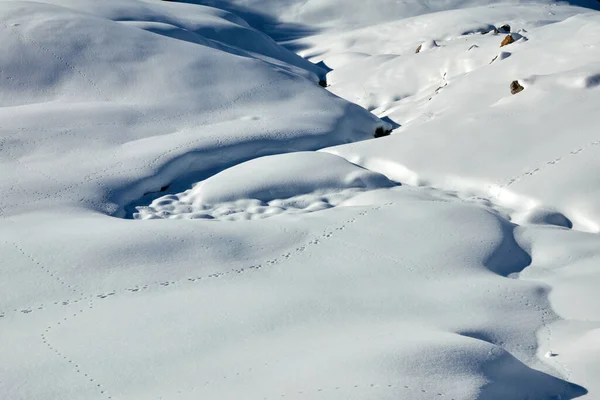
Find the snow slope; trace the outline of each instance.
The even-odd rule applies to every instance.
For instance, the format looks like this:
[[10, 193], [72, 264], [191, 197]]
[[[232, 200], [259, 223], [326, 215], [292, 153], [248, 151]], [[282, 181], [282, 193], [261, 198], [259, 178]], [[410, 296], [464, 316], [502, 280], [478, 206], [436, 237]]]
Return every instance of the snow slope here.
[[[518, 243], [532, 255], [532, 264], [519, 276], [548, 284], [553, 288], [549, 298], [554, 309], [563, 320], [538, 331], [539, 339], [549, 343], [538, 350], [540, 357], [558, 353], [547, 361], [570, 379], [585, 385], [593, 399], [598, 390], [597, 346], [592, 343], [598, 327], [597, 298], [592, 288], [597, 286], [600, 278], [594, 268], [598, 259], [600, 222], [598, 172], [600, 168], [597, 103], [599, 104], [600, 17], [598, 13], [557, 6], [544, 7], [523, 5], [518, 7], [497, 7], [446, 11], [357, 30], [330, 32], [306, 39], [304, 55], [334, 69], [328, 75], [331, 91], [360, 104], [399, 126], [391, 137], [367, 143], [338, 147], [326, 150], [395, 180], [422, 187], [434, 187], [493, 209], [505, 218], [529, 228], [519, 228]], [[507, 34], [496, 34], [489, 30], [507, 23], [511, 26], [516, 43], [500, 48], [500, 42]], [[508, 84], [517, 79], [526, 89], [517, 95], [511, 95]], [[592, 235], [548, 228], [552, 225], [596, 234]]]
[[341, 31], [379, 25], [383, 22], [395, 21], [438, 12], [459, 9], [467, 9], [482, 6], [491, 6], [492, 9], [498, 6], [515, 7], [532, 4], [539, 8], [540, 6], [553, 7], [557, 5], [569, 5], [596, 9], [600, 9], [598, 3], [594, 0], [572, 0], [559, 2], [544, 0], [504, 0], [500, 2], [488, 0], [396, 0], [347, 1], [333, 0], [181, 0], [185, 3], [208, 5], [233, 11], [246, 17], [248, 22], [266, 31], [273, 30], [276, 37], [278, 31], [294, 28], [298, 31], [303, 31], [311, 32], [323, 30]]
[[[551, 207], [566, 215], [578, 229], [599, 232], [600, 211], [596, 200], [600, 195], [597, 174], [589, 173], [600, 168], [598, 127], [600, 120], [595, 110], [600, 100], [599, 84], [600, 68], [599, 60], [600, 14], [595, 12], [567, 18], [563, 21], [540, 27], [524, 18], [535, 19], [535, 11], [523, 6], [519, 13], [523, 20], [511, 24], [514, 30], [526, 29], [520, 35], [524, 37], [513, 44], [500, 48], [503, 35], [471, 33], [445, 37], [434, 30], [430, 35], [440, 46], [414, 55], [418, 41], [399, 40], [373, 49], [375, 55], [366, 55], [359, 60], [342, 59], [339, 49], [332, 50], [331, 90], [373, 110], [376, 114], [388, 117], [403, 127], [392, 138], [363, 145], [345, 147], [341, 152], [352, 161], [375, 169], [382, 168], [393, 175], [398, 164], [396, 179], [407, 180], [405, 170], [415, 171], [411, 179], [454, 190], [469, 190], [493, 199], [496, 203], [524, 211], [539, 207]], [[467, 11], [433, 14], [428, 24], [438, 26], [435, 20], [462, 20]], [[514, 79], [522, 83], [526, 89], [516, 97], [511, 95], [509, 85]], [[474, 31], [477, 26], [469, 22], [464, 26], [454, 23], [453, 31]], [[505, 21], [497, 17], [501, 8], [496, 7], [487, 19]], [[369, 37], [382, 34], [378, 31], [357, 35], [367, 42]], [[412, 22], [403, 22], [385, 28], [401, 30]], [[556, 9], [554, 17], [565, 17], [571, 10]], [[351, 51], [365, 52], [365, 45], [358, 44]], [[401, 50], [396, 54], [387, 54], [392, 47]], [[329, 55], [320, 55], [327, 62]], [[423, 33], [422, 27], [414, 37]], [[363, 93], [377, 93], [364, 97]]]
[[[157, 2], [130, 2], [131, 8], [112, 10], [111, 20], [105, 17], [107, 4], [101, 5], [98, 17], [64, 6], [14, 1], [2, 3], [3, 43], [0, 61], [3, 75], [1, 93], [3, 138], [5, 158], [20, 162], [19, 166], [33, 176], [21, 185], [11, 185], [12, 177], [7, 177], [8, 190], [14, 193], [3, 199], [7, 213], [15, 204], [42, 202], [45, 209], [48, 194], [52, 201], [76, 203], [111, 212], [152, 188], [157, 189], [183, 169], [189, 172], [230, 164], [260, 155], [295, 150], [306, 150], [370, 137], [383, 123], [364, 111], [329, 94], [317, 85], [319, 69], [275, 44], [272, 40], [242, 24], [228, 21], [226, 12], [200, 7], [184, 7], [179, 11], [188, 22], [180, 24], [175, 17], [157, 21], [162, 6], [166, 15], [176, 5]], [[251, 31], [262, 40], [263, 54], [231, 44], [231, 37], [246, 36]], [[201, 34], [209, 28], [220, 31], [225, 40], [219, 42]], [[195, 37], [195, 41], [176, 39], [178, 30]], [[152, 175], [152, 182], [131, 184]], [[139, 8], [139, 20], [132, 20], [131, 14]], [[252, 46], [261, 46], [261, 41], [253, 40]], [[18, 167], [11, 172], [18, 176], [21, 172]], [[205, 162], [209, 156], [220, 160]], [[75, 162], [79, 168], [67, 168]]]
[[[173, 2], [153, 0], [0, 0], [0, 273], [0, 392], [6, 399], [428, 399], [483, 400], [596, 398], [599, 394], [597, 263], [600, 257], [597, 113], [600, 16], [590, 9], [535, 1], [506, 3], [463, 1], [224, 0]], [[504, 35], [488, 31], [509, 23], [518, 41], [500, 49]], [[508, 84], [518, 79], [525, 91], [511, 96]], [[373, 139], [373, 134], [395, 128], [390, 137]], [[327, 78], [327, 90], [317, 83]]]

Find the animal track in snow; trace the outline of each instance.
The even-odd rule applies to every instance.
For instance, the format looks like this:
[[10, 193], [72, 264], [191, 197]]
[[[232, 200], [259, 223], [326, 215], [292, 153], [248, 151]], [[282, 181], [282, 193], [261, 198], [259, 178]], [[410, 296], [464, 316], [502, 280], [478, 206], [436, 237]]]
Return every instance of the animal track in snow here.
[[511, 178], [505, 183], [499, 187], [506, 188], [528, 177], [536, 174], [545, 169], [560, 163], [567, 157], [574, 156], [578, 155], [587, 150], [600, 147], [600, 140], [593, 140], [583, 147], [578, 148], [571, 151], [567, 154], [545, 162], [540, 166], [531, 169], [526, 171], [521, 174]]
[[[58, 304], [66, 305], [70, 303], [76, 303], [83, 300], [85, 294], [77, 289], [69, 283], [57, 273], [47, 267], [39, 260], [17, 243], [13, 241], [6, 240], [5, 243], [17, 250], [17, 252], [31, 263], [71, 292], [81, 297], [71, 300], [55, 301], [53, 305], [60, 305]], [[20, 307], [13, 309], [13, 313], [28, 314], [34, 312], [34, 310], [42, 310], [46, 307], [44, 303], [33, 306]], [[0, 208], [0, 219], [9, 224], [15, 224], [11, 219], [6, 217]], [[2, 317], [6, 316], [7, 311], [1, 311]]]
[[[539, 316], [541, 325], [537, 332], [544, 331], [545, 334], [544, 344], [538, 343], [536, 347], [529, 348], [528, 350], [535, 350], [536, 348], [540, 351], [544, 351], [544, 347], [547, 347], [552, 338], [553, 332], [551, 326], [551, 324], [559, 318], [552, 310], [549, 306], [545, 307], [539, 305], [532, 302], [526, 297], [523, 294], [507, 288], [509, 295], [503, 297], [507, 299], [516, 301], [519, 304], [534, 310]], [[567, 366], [561, 363], [555, 358], [552, 363], [559, 366], [565, 374], [565, 382], [563, 384], [565, 389], [562, 395], [566, 396], [568, 392], [568, 383], [570, 380], [571, 372]], [[531, 282], [535, 283], [535, 281], [522, 280], [525, 282]], [[518, 348], [521, 345], [517, 344]]]
[[[299, 254], [305, 251], [311, 243], [320, 243], [319, 239], [312, 239], [307, 245], [298, 247], [292, 252], [287, 252], [278, 257], [267, 260], [265, 262], [247, 267], [231, 269], [227, 271], [214, 273], [205, 276], [195, 277], [191, 277], [177, 281], [162, 281], [151, 284], [137, 285], [125, 289], [121, 291], [113, 290], [109, 292], [97, 294], [88, 298], [88, 308], [82, 307], [77, 311], [48, 326], [41, 334], [41, 339], [48, 349], [74, 367], [76, 372], [81, 375], [92, 384], [96, 387], [99, 392], [107, 399], [112, 399], [105, 387], [93, 378], [74, 360], [68, 357], [49, 340], [49, 335], [54, 328], [69, 321], [85, 312], [87, 310], [95, 308], [93, 298], [101, 300], [114, 296], [127, 293], [134, 294], [151, 287], [158, 288], [166, 288], [179, 285], [185, 283], [192, 283], [206, 280], [219, 278], [224, 276], [243, 273], [247, 270], [256, 270], [261, 269], [266, 266], [274, 266]], [[336, 228], [326, 229], [321, 236], [327, 239], [331, 238]], [[338, 227], [344, 227], [348, 224], [356, 222], [358, 218], [351, 218], [342, 222]], [[359, 212], [358, 215], [363, 216], [367, 215], [369, 211], [380, 209], [382, 207], [374, 207], [369, 210]], [[68, 304], [71, 302], [64, 302]]]
[[[414, 399], [419, 398], [424, 395], [423, 399], [431, 400], [437, 398], [444, 398], [448, 400], [458, 400], [453, 397], [447, 397], [442, 391], [426, 389], [398, 383], [371, 383], [369, 384], [341, 385], [337, 386], [326, 386], [294, 391], [295, 392], [282, 393], [278, 395], [263, 397], [263, 400], [271, 400], [285, 398], [289, 396], [296, 398], [299, 396], [303, 397], [325, 395], [328, 393], [334, 393], [342, 391], [371, 390], [389, 390], [416, 391], [417, 393], [411, 393], [411, 396], [419, 396], [410, 398]], [[205, 386], [209, 386], [210, 382], [206, 382]]]
[[100, 383], [87, 372], [82, 367], [79, 363], [69, 357], [54, 345], [50, 342], [49, 335], [53, 329], [75, 318], [85, 312], [86, 310], [93, 309], [94, 305], [93, 300], [90, 298], [88, 302], [88, 306], [79, 308], [79, 310], [69, 314], [69, 315], [62, 318], [58, 321], [47, 326], [45, 330], [40, 335], [41, 341], [50, 351], [70, 365], [74, 369], [76, 373], [83, 377], [91, 385], [104, 397], [109, 400], [114, 398], [107, 392], [104, 386]]

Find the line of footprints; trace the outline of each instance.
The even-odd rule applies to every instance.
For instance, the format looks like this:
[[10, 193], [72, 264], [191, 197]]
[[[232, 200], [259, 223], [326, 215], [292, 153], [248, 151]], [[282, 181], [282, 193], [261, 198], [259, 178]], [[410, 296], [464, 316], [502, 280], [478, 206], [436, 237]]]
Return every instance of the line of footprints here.
[[586, 146], [573, 150], [564, 156], [558, 157], [556, 159], [545, 162], [544, 165], [527, 171], [518, 176], [512, 178], [507, 181], [502, 187], [508, 187], [517, 182], [529, 176], [532, 176], [538, 173], [542, 170], [546, 168], [560, 163], [565, 158], [569, 156], [573, 156], [577, 155], [594, 146], [600, 146], [600, 140], [595, 140], [591, 142]]
[[[78, 311], [72, 313], [53, 324], [48, 325], [40, 335], [42, 342], [51, 352], [71, 365], [75, 370], [79, 374], [95, 386], [101, 395], [108, 399], [112, 400], [114, 397], [110, 395], [104, 386], [86, 372], [79, 363], [69, 357], [51, 343], [49, 339], [49, 335], [52, 330], [64, 324], [68, 321], [80, 315], [86, 311], [94, 308], [94, 299], [105, 299], [111, 296], [128, 292], [135, 293], [153, 287], [167, 287], [184, 283], [196, 282], [208, 279], [212, 279], [235, 274], [240, 274], [248, 271], [261, 269], [265, 267], [273, 266], [292, 257], [294, 253], [284, 253], [278, 258], [272, 259], [260, 264], [250, 266], [246, 268], [234, 269], [224, 272], [214, 273], [206, 276], [186, 278], [188, 280], [156, 282], [128, 288], [121, 292], [114, 290], [110, 292], [89, 296], [82, 295], [82, 297], [75, 300], [69, 300], [58, 302], [54, 302], [53, 305], [62, 306], [73, 305], [87, 301], [87, 307], [80, 307]], [[295, 249], [295, 254], [300, 254], [306, 250], [309, 246], [318, 245], [324, 240], [333, 236], [335, 232], [345, 229], [347, 225], [358, 221], [356, 216], [345, 221], [336, 228], [325, 230], [321, 236], [313, 239], [306, 244]], [[76, 293], [78, 292], [63, 280], [55, 276], [55, 274], [48, 270], [46, 272], [57, 279], [68, 288]], [[368, 210], [364, 210], [358, 213], [359, 217], [365, 216], [371, 211], [377, 210], [381, 208], [379, 205]], [[34, 258], [23, 251], [21, 252], [42, 268], [46, 268]], [[33, 312], [34, 308], [26, 308], [14, 311], [19, 311], [23, 314], [29, 314]], [[44, 309], [44, 305], [42, 304], [34, 309], [40, 310]], [[5, 313], [1, 312], [0, 316], [4, 317]], [[385, 206], [390, 205], [393, 203], [386, 203]]]
[[[429, 400], [436, 398], [446, 398], [449, 400], [457, 400], [453, 397], [446, 397], [443, 393], [436, 391], [430, 391], [420, 388], [412, 388], [408, 385], [396, 384], [385, 384], [381, 385], [372, 383], [373, 384], [345, 386], [338, 386], [327, 388], [318, 388], [316, 389], [299, 391], [295, 393], [286, 394], [282, 394], [277, 397], [264, 397], [263, 400], [273, 400], [277, 398], [295, 397], [302, 396], [300, 397], [322, 395], [326, 396], [329, 393], [333, 393], [342, 391], [357, 390], [374, 390], [378, 389], [397, 390], [408, 390], [415, 389], [420, 395]], [[412, 395], [414, 396], [414, 391]]]
[[82, 307], [71, 315], [63, 317], [62, 319], [46, 327], [46, 328], [40, 335], [42, 342], [48, 349], [73, 367], [77, 373], [86, 379], [90, 384], [95, 386], [99, 393], [108, 399], [112, 400], [113, 398], [107, 391], [102, 384], [99, 383], [84, 370], [81, 365], [66, 355], [50, 343], [48, 336], [52, 329], [57, 327], [65, 323], [70, 319], [74, 318], [83, 313], [88, 309], [93, 309], [94, 305], [92, 298], [89, 298], [87, 307]]
[[[218, 272], [203, 276], [193, 277], [176, 281], [159, 281], [130, 287], [123, 290], [114, 290], [94, 295], [97, 299], [105, 299], [118, 294], [131, 293], [135, 293], [152, 288], [166, 287], [181, 284], [186, 282], [198, 282], [204, 280], [223, 277], [228, 275], [241, 274], [248, 271], [259, 270], [266, 267], [270, 267], [293, 257], [294, 253], [299, 254], [305, 251], [311, 246], [320, 244], [324, 240], [333, 237], [336, 232], [344, 230], [348, 224], [354, 223], [357, 219], [356, 216], [345, 221], [338, 227], [327, 229], [320, 236], [313, 239], [304, 245], [298, 247], [292, 252], [285, 253], [276, 258], [271, 259], [259, 264]], [[55, 301], [50, 304], [41, 304], [34, 306], [21, 308], [12, 310], [14, 313], [19, 312], [23, 314], [29, 314], [37, 310], [42, 310], [50, 306], [66, 306], [84, 301], [90, 297], [78, 291], [32, 257], [15, 244], [18, 249], [34, 263], [47, 273], [69, 289], [80, 296], [79, 298], [59, 301]], [[358, 217], [365, 216], [368, 212], [380, 209], [380, 205], [370, 209], [359, 212]], [[8, 314], [4, 311], [0, 311], [0, 319]], [[386, 203], [386, 207], [393, 203]]]

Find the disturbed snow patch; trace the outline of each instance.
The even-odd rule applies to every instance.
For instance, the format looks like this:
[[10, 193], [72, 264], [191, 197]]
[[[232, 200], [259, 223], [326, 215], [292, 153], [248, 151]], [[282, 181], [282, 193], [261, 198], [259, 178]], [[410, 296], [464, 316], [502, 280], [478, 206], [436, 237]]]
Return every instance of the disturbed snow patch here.
[[153, 201], [149, 206], [137, 207], [137, 211], [133, 215], [133, 219], [205, 219], [238, 220], [260, 219], [282, 214], [314, 212], [336, 206], [359, 193], [369, 190], [394, 186], [394, 183], [381, 174], [367, 170], [333, 154], [316, 152], [299, 152], [296, 153], [263, 157], [237, 165], [198, 183], [192, 188], [182, 193], [163, 196]]

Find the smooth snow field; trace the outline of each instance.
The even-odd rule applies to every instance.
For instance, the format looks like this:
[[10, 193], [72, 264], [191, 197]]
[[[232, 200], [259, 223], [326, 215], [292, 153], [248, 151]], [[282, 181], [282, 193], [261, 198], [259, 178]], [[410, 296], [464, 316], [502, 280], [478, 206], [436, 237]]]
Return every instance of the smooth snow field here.
[[537, 400], [600, 399], [600, 11], [598, 1], [384, 0], [0, 0], [0, 400], [156, 400], [160, 399], [247, 400]]

